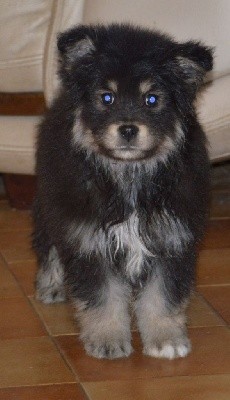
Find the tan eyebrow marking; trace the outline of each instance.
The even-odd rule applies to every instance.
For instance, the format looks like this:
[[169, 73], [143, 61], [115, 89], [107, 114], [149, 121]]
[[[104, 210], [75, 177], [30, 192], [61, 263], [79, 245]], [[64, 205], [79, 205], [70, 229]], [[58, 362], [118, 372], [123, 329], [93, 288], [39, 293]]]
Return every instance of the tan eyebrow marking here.
[[108, 88], [112, 90], [113, 92], [117, 92], [117, 89], [118, 85], [116, 81], [112, 80], [108, 81]]
[[149, 80], [144, 80], [146, 81], [142, 81], [140, 84], [140, 92], [143, 94], [148, 92], [152, 87], [153, 83]]

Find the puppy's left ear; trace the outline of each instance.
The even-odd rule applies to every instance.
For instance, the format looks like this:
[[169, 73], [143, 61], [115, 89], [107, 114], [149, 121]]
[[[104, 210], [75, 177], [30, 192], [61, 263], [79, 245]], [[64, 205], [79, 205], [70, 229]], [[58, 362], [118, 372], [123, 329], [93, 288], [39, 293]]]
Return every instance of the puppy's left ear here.
[[213, 49], [209, 47], [203, 45], [198, 42], [194, 42], [190, 41], [179, 45], [178, 52], [176, 58], [176, 62], [180, 69], [182, 74], [182, 78], [189, 84], [198, 89], [203, 82], [205, 76], [207, 72], [212, 70], [213, 66]]

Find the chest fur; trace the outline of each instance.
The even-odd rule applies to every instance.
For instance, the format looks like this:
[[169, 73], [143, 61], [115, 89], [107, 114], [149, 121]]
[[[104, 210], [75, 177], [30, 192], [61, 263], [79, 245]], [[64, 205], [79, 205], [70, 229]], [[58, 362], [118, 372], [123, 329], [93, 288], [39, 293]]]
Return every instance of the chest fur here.
[[140, 222], [138, 217], [136, 213], [133, 213], [128, 220], [114, 226], [109, 229], [108, 234], [108, 250], [113, 249], [114, 254], [109, 255], [112, 257], [116, 256], [116, 253], [119, 252], [124, 255], [125, 262], [123, 267], [126, 275], [133, 282], [142, 272], [144, 261], [150, 257], [155, 257], [147, 248], [145, 242], [145, 238], [141, 235], [140, 230]]
[[163, 254], [165, 256], [170, 257], [183, 251], [184, 247], [188, 244], [192, 237], [190, 230], [178, 219], [171, 216], [166, 211], [161, 215], [154, 215], [149, 217], [148, 225], [148, 229], [144, 229], [136, 212], [133, 212], [127, 220], [121, 223], [112, 226], [107, 229], [98, 228], [94, 225], [88, 225], [84, 223], [76, 225], [74, 223], [68, 233], [68, 241], [75, 245], [78, 252], [85, 255], [95, 254], [101, 257], [104, 263], [109, 263], [113, 262], [118, 254], [121, 261], [121, 267], [128, 279], [134, 282], [143, 271], [143, 266], [151, 263]]

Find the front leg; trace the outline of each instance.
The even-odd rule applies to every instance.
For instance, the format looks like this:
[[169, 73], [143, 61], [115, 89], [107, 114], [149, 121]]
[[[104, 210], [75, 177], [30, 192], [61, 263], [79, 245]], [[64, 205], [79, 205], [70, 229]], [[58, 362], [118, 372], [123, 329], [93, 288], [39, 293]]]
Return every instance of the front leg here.
[[[188, 273], [188, 268], [193, 269], [193, 265], [182, 265], [185, 259], [166, 259], [159, 262], [155, 273], [147, 284], [140, 292], [135, 305], [137, 321], [143, 344], [143, 353], [152, 357], [173, 359], [179, 357], [184, 357], [191, 351], [191, 345], [187, 335], [185, 310], [187, 306], [192, 280], [192, 276], [191, 269]], [[179, 270], [183, 267], [182, 272]]]
[[87, 354], [99, 358], [107, 358], [111, 359], [129, 356], [132, 351], [131, 342], [130, 321], [129, 308], [130, 290], [129, 286], [121, 282], [118, 278], [113, 276], [100, 266], [97, 260], [92, 261], [80, 258], [76, 263], [76, 265], [71, 267], [72, 273], [67, 274], [67, 282], [69, 282], [70, 291], [73, 303], [76, 310], [76, 316], [79, 322], [80, 328], [80, 337], [83, 342]]

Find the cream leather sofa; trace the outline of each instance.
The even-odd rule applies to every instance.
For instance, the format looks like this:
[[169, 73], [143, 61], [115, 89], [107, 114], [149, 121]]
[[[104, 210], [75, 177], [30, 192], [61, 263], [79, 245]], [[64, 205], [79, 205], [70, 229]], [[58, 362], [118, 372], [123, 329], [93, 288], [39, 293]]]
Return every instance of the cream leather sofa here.
[[[212, 161], [217, 161], [229, 158], [230, 150], [230, 0], [224, 0], [114, 0], [5, 0], [0, 2], [0, 92], [39, 92], [44, 91], [47, 104], [51, 102], [58, 83], [56, 75], [56, 34], [77, 23], [114, 22], [132, 22], [147, 27], [160, 29], [173, 35], [180, 40], [195, 39], [202, 40], [207, 44], [216, 47], [215, 69], [212, 76], [213, 84], [204, 94], [198, 103], [198, 111], [207, 133], [210, 144], [210, 156]], [[0, 116], [0, 172], [27, 174], [33, 174], [36, 136], [36, 127], [39, 121], [39, 117], [29, 116]]]

